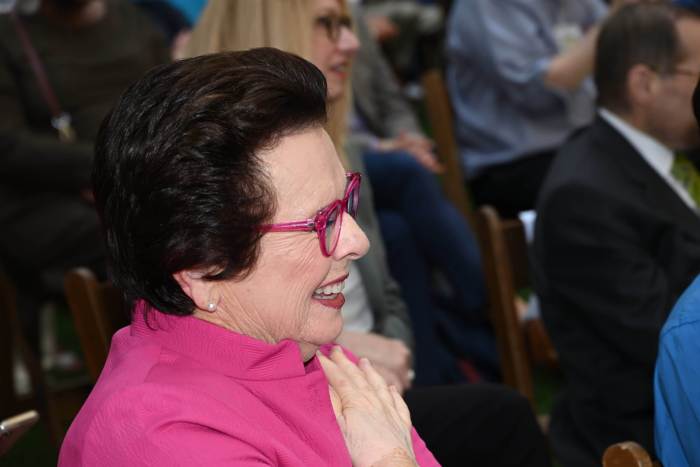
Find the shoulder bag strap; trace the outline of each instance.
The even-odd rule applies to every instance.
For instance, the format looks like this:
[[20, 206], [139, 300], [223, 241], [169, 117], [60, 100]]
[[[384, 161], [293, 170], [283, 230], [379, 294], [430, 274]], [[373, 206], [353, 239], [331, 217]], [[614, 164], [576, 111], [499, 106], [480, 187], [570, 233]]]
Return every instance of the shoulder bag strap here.
[[43, 97], [49, 108], [52, 117], [51, 122], [52, 126], [58, 131], [59, 139], [65, 142], [71, 142], [75, 140], [75, 133], [71, 123], [71, 118], [69, 114], [62, 111], [59, 103], [48, 79], [42, 63], [20, 18], [12, 11], [10, 16], [22, 46], [36, 79]]

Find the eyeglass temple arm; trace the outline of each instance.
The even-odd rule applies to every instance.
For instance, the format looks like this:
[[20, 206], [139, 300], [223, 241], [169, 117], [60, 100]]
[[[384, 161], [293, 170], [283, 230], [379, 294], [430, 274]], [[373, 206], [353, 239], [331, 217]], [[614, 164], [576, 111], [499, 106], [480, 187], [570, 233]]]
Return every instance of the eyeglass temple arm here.
[[261, 231], [266, 232], [280, 232], [303, 231], [311, 231], [315, 230], [315, 223], [313, 219], [306, 219], [306, 220], [275, 224], [268, 224], [261, 226]]

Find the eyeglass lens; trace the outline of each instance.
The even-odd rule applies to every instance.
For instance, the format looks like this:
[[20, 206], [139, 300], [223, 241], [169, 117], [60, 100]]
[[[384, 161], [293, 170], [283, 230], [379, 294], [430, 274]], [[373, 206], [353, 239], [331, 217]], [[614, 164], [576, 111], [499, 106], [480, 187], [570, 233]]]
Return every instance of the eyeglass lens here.
[[324, 239], [326, 251], [330, 254], [335, 250], [338, 242], [342, 225], [342, 221], [341, 210], [343, 209], [355, 219], [359, 202], [359, 194], [360, 184], [355, 182], [347, 194], [347, 202], [345, 205], [338, 203], [333, 208], [328, 214], [324, 231]]
[[337, 245], [341, 228], [342, 219], [341, 212], [342, 207], [340, 204], [336, 204], [326, 219], [325, 232], [324, 231], [325, 242], [325, 246], [327, 253], [331, 255]]
[[347, 205], [346, 209], [348, 213], [355, 219], [357, 213], [359, 202], [359, 193], [360, 185], [359, 183], [355, 183], [351, 190], [347, 195]]
[[329, 39], [335, 42], [339, 40], [340, 36], [341, 28], [344, 27], [348, 29], [352, 29], [352, 21], [350, 17], [345, 15], [341, 16], [327, 15], [316, 18], [316, 23], [324, 28]]

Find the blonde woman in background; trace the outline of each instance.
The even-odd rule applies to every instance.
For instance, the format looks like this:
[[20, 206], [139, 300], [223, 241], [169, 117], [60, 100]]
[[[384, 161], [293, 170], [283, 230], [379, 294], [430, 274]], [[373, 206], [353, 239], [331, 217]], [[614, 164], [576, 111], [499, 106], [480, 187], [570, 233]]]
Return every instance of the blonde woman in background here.
[[[303, 57], [315, 64], [323, 72], [328, 84], [329, 112], [327, 131], [338, 148], [343, 146], [346, 124], [346, 116], [351, 100], [348, 80], [350, 61], [358, 46], [357, 38], [335, 24], [329, 26], [337, 32], [342, 32], [338, 45], [339, 50], [334, 64], [324, 67], [319, 65], [325, 58], [322, 50], [314, 50], [314, 37], [317, 28], [308, 20], [319, 12], [329, 13], [335, 11], [348, 18], [349, 12], [345, 1], [327, 0], [262, 0], [258, 1], [240, 0], [211, 0], [200, 18], [185, 50], [185, 57], [230, 50], [244, 50], [257, 47], [274, 47]], [[341, 16], [330, 16], [331, 20]], [[338, 64], [338, 70], [331, 69]]]

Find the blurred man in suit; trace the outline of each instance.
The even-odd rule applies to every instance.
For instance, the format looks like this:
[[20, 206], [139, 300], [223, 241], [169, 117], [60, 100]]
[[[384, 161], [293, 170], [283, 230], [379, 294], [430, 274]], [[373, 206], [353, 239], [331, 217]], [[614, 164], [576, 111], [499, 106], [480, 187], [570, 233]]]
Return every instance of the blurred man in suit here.
[[691, 98], [700, 73], [700, 18], [689, 11], [664, 4], [638, 4], [625, 7], [604, 24], [597, 45], [595, 71], [599, 109], [595, 123], [572, 138], [558, 153], [540, 194], [535, 239], [535, 284], [542, 301], [543, 317], [560, 356], [568, 386], [553, 412], [550, 433], [556, 455], [565, 466], [597, 466], [607, 444], [633, 439], [653, 451], [653, 407], [652, 382], [659, 332], [672, 305], [700, 270], [700, 176], [683, 152], [700, 144], [700, 135], [692, 113]]

